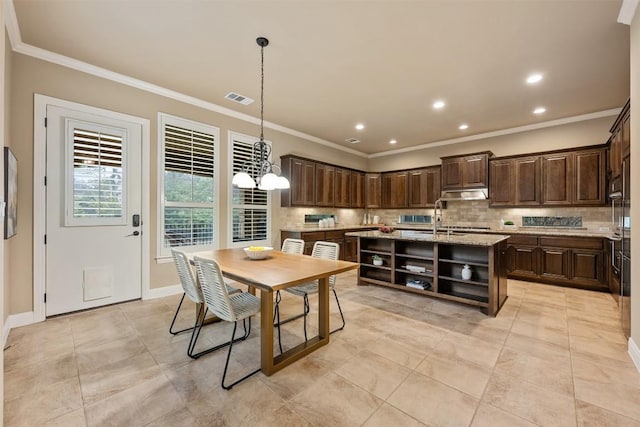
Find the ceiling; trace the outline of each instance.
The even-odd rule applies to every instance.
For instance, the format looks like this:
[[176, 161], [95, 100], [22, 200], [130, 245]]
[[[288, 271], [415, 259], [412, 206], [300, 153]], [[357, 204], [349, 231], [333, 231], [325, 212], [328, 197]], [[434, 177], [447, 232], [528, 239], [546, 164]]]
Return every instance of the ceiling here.
[[[616, 22], [622, 0], [551, 0], [369, 1], [115, 0], [58, 1], [42, 0], [13, 0], [23, 42], [256, 117], [260, 115], [260, 49], [255, 41], [257, 35], [269, 38], [270, 44], [265, 49], [265, 120], [368, 154], [376, 153], [586, 114], [621, 107], [629, 95], [629, 27]], [[247, 107], [223, 98], [230, 90], [257, 100]], [[544, 79], [534, 86], [524, 83], [530, 72], [542, 72]], [[447, 103], [441, 111], [431, 108], [436, 99]], [[539, 105], [548, 109], [543, 115], [531, 113]], [[361, 132], [353, 128], [358, 121], [366, 126]], [[362, 142], [350, 145], [346, 138], [357, 138]], [[470, 126], [465, 132], [457, 129], [463, 122]]]

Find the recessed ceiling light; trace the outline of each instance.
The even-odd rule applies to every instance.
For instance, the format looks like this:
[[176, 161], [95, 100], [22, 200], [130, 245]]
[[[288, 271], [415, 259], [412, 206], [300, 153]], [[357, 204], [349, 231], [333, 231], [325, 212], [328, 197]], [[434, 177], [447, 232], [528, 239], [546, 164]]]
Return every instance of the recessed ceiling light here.
[[539, 73], [536, 73], [529, 75], [526, 80], [527, 83], [530, 84], [534, 84], [539, 82], [543, 79], [543, 75]]
[[542, 107], [538, 107], [532, 112], [535, 114], [542, 114], [546, 112], [546, 108]]
[[466, 124], [461, 124], [459, 127], [460, 130], [464, 130], [468, 129], [469, 126]]
[[433, 108], [438, 109], [440, 109], [444, 107], [445, 106], [445, 102], [441, 100], [440, 100], [433, 102]]
[[363, 130], [365, 127], [365, 125], [361, 123], [359, 123], [355, 125], [355, 129], [359, 130]]
[[392, 139], [388, 142], [391, 144], [396, 144], [397, 142], [397, 140], [393, 139]]

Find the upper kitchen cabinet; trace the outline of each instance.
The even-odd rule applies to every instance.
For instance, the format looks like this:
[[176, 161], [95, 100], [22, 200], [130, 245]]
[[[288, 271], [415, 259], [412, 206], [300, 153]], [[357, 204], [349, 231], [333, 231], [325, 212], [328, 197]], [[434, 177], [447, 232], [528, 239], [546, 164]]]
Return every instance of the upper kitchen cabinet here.
[[408, 171], [408, 207], [415, 208], [425, 207], [434, 205], [435, 201], [440, 197], [441, 179], [441, 166], [427, 168]]
[[281, 156], [282, 176], [288, 177], [290, 184], [290, 190], [281, 190], [281, 206], [285, 207], [292, 206], [315, 206], [315, 169], [316, 165], [314, 162], [290, 156]]
[[597, 149], [574, 152], [574, 174], [573, 178], [575, 183], [572, 205], [604, 205], [606, 201], [606, 174], [605, 170], [606, 158], [606, 151], [602, 148]]
[[382, 173], [365, 173], [365, 207], [369, 209], [378, 208], [382, 207], [381, 201], [382, 185]]
[[484, 188], [488, 187], [488, 161], [492, 154], [491, 152], [483, 152], [464, 156], [442, 157], [442, 190], [452, 190], [472, 188]]
[[550, 154], [541, 156], [542, 164], [542, 205], [571, 205], [571, 193], [573, 181], [573, 157], [571, 153], [562, 153]]
[[605, 167], [606, 159], [606, 152], [603, 147], [590, 149], [542, 155], [542, 205], [551, 205], [596, 206], [605, 205], [606, 177]]
[[522, 157], [505, 159], [492, 159], [490, 162], [490, 191], [489, 195], [490, 201], [490, 206], [494, 207], [501, 206], [535, 206], [540, 204], [540, 158], [537, 156]]
[[335, 167], [330, 165], [317, 163], [315, 166], [315, 206], [334, 207], [334, 191]]
[[405, 171], [398, 172], [394, 172], [382, 173], [382, 208], [404, 208], [408, 207], [408, 192], [409, 186], [408, 182], [409, 178], [409, 172]]
[[629, 99], [622, 109], [611, 128], [610, 131], [612, 135], [609, 141], [609, 172], [612, 183], [621, 179], [622, 163], [622, 159], [630, 154], [630, 101]]
[[342, 207], [346, 208], [351, 207], [351, 187], [352, 171], [347, 169], [335, 168], [334, 177], [334, 207]]
[[365, 173], [356, 171], [351, 171], [351, 187], [350, 206], [353, 208], [365, 208]]

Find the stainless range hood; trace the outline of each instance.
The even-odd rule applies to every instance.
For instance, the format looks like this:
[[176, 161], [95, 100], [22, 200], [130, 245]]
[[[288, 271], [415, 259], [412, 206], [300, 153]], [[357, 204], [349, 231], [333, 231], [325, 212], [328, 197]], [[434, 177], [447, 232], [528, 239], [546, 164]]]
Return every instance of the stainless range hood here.
[[484, 200], [488, 199], [488, 188], [476, 188], [478, 189], [454, 190], [446, 190], [442, 191], [440, 199], [443, 200]]

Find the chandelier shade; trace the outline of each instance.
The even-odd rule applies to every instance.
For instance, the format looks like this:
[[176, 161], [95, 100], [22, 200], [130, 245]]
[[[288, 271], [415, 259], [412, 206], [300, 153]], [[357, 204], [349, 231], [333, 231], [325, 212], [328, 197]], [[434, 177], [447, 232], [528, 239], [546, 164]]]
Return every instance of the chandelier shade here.
[[281, 171], [281, 167], [269, 160], [271, 156], [271, 147], [264, 140], [264, 48], [269, 44], [269, 40], [264, 37], [259, 37], [255, 40], [261, 49], [261, 71], [260, 138], [253, 146], [252, 158], [243, 165], [241, 171], [234, 175], [231, 184], [239, 188], [250, 189], [257, 187], [261, 190], [265, 190], [269, 191], [277, 189], [286, 189], [290, 188], [290, 183], [286, 177], [277, 175], [273, 169]]

